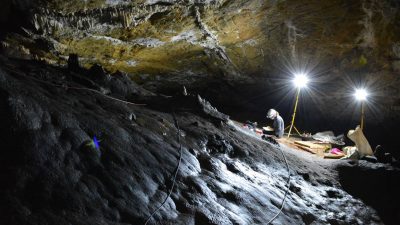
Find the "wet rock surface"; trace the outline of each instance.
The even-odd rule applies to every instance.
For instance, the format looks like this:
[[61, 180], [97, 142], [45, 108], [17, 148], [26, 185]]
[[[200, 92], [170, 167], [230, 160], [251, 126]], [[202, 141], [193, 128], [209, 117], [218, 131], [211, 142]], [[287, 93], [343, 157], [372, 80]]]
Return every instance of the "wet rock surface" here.
[[[182, 157], [174, 190], [164, 206], [154, 215], [149, 224], [221, 225], [232, 224], [266, 224], [278, 211], [285, 193], [288, 174], [280, 149], [286, 154], [290, 168], [291, 181], [283, 211], [272, 224], [398, 224], [398, 197], [395, 193], [399, 172], [396, 168], [363, 162], [358, 165], [346, 161], [338, 165], [329, 160], [325, 160], [281, 146], [276, 146], [247, 134], [223, 119], [217, 119], [204, 112], [196, 96], [174, 96], [169, 98], [146, 91], [122, 75], [112, 76], [103, 71], [96, 69], [102, 76], [90, 77], [86, 70], [75, 72], [30, 61], [16, 61], [0, 57], [0, 224], [143, 224], [148, 217], [165, 199], [172, 184], [172, 177], [177, 168], [182, 144]], [[383, 181], [389, 179], [389, 192], [373, 192], [374, 187]], [[99, 141], [100, 148], [93, 148], [90, 144], [95, 135]], [[180, 128], [180, 143], [177, 138], [178, 130], [173, 117], [174, 112]], [[114, 99], [123, 100], [147, 105], [128, 104]], [[367, 178], [370, 174], [374, 176], [373, 183], [369, 183]], [[365, 193], [361, 190], [364, 182], [368, 187]], [[384, 204], [384, 199], [390, 199], [392, 204]], [[383, 200], [371, 201], [374, 197]]]

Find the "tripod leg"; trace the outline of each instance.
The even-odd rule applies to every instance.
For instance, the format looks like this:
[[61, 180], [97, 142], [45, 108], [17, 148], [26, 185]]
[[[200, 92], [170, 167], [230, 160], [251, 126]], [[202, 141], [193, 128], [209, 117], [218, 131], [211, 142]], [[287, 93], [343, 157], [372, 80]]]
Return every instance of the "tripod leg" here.
[[295, 104], [293, 113], [292, 118], [292, 119], [288, 135], [288, 139], [290, 137], [292, 129], [293, 128], [296, 114], [297, 107], [299, 98], [300, 90], [300, 88], [298, 88], [297, 91]]
[[297, 128], [295, 126], [293, 127], [299, 136], [301, 136], [301, 135]]

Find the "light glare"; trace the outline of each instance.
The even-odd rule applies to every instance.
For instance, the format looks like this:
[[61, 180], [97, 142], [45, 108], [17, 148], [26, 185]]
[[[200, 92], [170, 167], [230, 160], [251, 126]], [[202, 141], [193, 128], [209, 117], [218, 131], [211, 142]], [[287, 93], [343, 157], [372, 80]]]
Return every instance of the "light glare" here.
[[367, 98], [368, 94], [366, 90], [364, 89], [356, 89], [355, 94], [354, 93], [355, 98], [359, 101], [365, 101]]
[[309, 80], [307, 76], [304, 74], [296, 74], [294, 79], [293, 81], [295, 86], [299, 88], [301, 88], [306, 87]]

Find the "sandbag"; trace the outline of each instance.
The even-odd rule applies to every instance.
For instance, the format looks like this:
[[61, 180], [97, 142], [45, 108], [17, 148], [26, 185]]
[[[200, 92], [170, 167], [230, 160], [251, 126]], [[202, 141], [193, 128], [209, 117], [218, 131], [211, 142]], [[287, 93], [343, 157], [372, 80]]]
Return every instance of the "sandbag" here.
[[365, 156], [366, 155], [373, 155], [373, 153], [372, 149], [370, 145], [359, 126], [357, 126], [355, 130], [349, 130], [347, 137], [355, 143], [357, 148], [359, 152], [361, 157]]

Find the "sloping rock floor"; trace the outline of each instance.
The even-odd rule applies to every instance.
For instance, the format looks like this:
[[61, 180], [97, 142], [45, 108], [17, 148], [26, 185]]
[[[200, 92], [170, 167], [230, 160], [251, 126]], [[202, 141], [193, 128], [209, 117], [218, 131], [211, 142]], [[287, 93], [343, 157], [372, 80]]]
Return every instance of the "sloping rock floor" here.
[[[164, 201], [172, 184], [172, 177], [178, 166], [181, 145], [182, 157], [173, 193], [148, 224], [216, 225], [265, 224], [279, 211], [286, 189], [288, 172], [279, 147], [245, 134], [236, 128], [221, 114], [214, 114], [206, 110], [197, 96], [181, 96], [167, 97], [148, 92], [136, 85], [123, 74], [108, 75], [98, 67], [89, 71], [50, 67], [39, 62], [18, 61], [0, 57], [0, 224], [37, 225], [55, 224], [66, 225], [144, 224], [149, 215]], [[283, 212], [270, 224], [399, 224], [399, 201], [395, 181], [399, 179], [399, 170], [386, 165], [362, 162], [325, 160], [281, 146], [290, 167], [291, 182]], [[94, 135], [100, 142], [100, 149], [92, 148], [90, 144]], [[133, 105], [114, 100], [110, 97], [147, 105]], [[390, 200], [390, 205], [385, 205], [385, 200]]]

